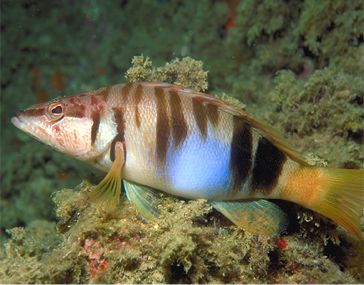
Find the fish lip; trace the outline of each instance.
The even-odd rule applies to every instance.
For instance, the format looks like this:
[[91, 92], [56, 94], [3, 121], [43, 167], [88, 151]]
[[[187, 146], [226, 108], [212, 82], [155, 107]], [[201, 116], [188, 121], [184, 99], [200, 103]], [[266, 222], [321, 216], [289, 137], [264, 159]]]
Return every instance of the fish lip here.
[[33, 130], [37, 129], [31, 124], [22, 118], [21, 114], [17, 114], [11, 118], [11, 121], [13, 125], [22, 131], [29, 135], [35, 139], [39, 141], [43, 141], [35, 134], [35, 131]]
[[22, 120], [21, 116], [17, 114], [18, 115], [13, 116], [11, 119], [12, 124], [16, 127], [22, 130], [25, 128], [26, 123]]
[[29, 126], [28, 122], [22, 118], [23, 117], [19, 114], [17, 114], [11, 118], [11, 121], [14, 126], [19, 129], [27, 133], [29, 133], [29, 129], [28, 131]]

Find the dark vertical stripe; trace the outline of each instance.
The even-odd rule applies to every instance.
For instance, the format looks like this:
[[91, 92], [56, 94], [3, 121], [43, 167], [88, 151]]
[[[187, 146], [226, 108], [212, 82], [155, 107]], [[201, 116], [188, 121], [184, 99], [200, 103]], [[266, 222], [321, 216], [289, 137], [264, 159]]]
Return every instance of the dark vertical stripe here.
[[165, 94], [163, 88], [159, 87], [155, 87], [155, 93], [157, 108], [157, 114], [156, 137], [156, 151], [157, 159], [160, 164], [164, 165], [165, 163], [168, 146], [168, 142], [170, 131], [169, 124], [169, 120], [167, 112], [167, 108]]
[[135, 113], [135, 121], [137, 128], [140, 128], [141, 122], [139, 107], [140, 106], [138, 106], [142, 98], [143, 90], [143, 86], [140, 84], [138, 84], [136, 88], [135, 95], [134, 95]]
[[219, 114], [217, 105], [213, 104], [207, 104], [206, 108], [207, 110], [207, 116], [209, 120], [215, 128], [218, 124], [219, 118]]
[[127, 83], [123, 85], [121, 90], [121, 94], [124, 99], [124, 102], [127, 102], [129, 97], [130, 97], [131, 93], [131, 90], [133, 86], [133, 83]]
[[91, 118], [92, 116], [93, 123], [91, 131], [91, 145], [94, 145], [96, 140], [97, 134], [99, 129], [100, 121], [100, 113], [96, 111], [94, 113], [93, 111]]
[[125, 141], [125, 137], [124, 133], [125, 127], [124, 116], [123, 112], [121, 108], [113, 108], [114, 116], [114, 120], [117, 125], [117, 133], [111, 144], [110, 153], [110, 157], [111, 161], [114, 161], [115, 157], [115, 145], [117, 141], [123, 142]]
[[203, 138], [206, 138], [207, 136], [207, 116], [205, 108], [202, 101], [197, 97], [192, 97], [192, 101], [193, 113], [196, 123]]
[[183, 113], [182, 109], [182, 105], [180, 96], [177, 91], [173, 90], [169, 91], [169, 100], [171, 112], [172, 129], [172, 133], [174, 145], [175, 150], [181, 143], [183, 143], [187, 135], [187, 131], [188, 131], [186, 122]]
[[107, 102], [107, 100], [110, 93], [111, 87], [111, 86], [104, 88], [97, 94], [97, 95], [103, 98], [105, 102], [106, 100]]
[[114, 114], [114, 119], [117, 125], [117, 133], [122, 136], [122, 141], [124, 141], [124, 131], [125, 127], [124, 116], [123, 112], [121, 108], [113, 108]]
[[233, 135], [231, 144], [230, 161], [230, 169], [232, 177], [232, 186], [234, 191], [239, 191], [244, 181], [248, 177], [250, 169], [252, 165], [252, 135], [250, 127], [237, 117], [233, 117]]
[[273, 190], [277, 183], [284, 163], [286, 160], [286, 155], [279, 149], [268, 140], [262, 136], [259, 140], [257, 149], [255, 154], [255, 158], [252, 176], [251, 189], [253, 192], [260, 191], [266, 195], [270, 193], [272, 189]]
[[113, 161], [115, 160], [115, 146], [116, 142], [121, 141], [119, 142], [124, 142], [124, 140], [123, 135], [119, 134], [117, 134], [113, 140], [111, 144], [110, 151], [110, 160]]

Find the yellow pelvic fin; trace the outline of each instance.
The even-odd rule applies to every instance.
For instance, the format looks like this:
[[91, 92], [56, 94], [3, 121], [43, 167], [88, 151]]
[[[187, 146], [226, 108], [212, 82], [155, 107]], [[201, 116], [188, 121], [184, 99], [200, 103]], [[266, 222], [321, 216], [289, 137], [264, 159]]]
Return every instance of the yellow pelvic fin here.
[[359, 239], [361, 238], [360, 222], [360, 218], [363, 213], [364, 197], [364, 170], [355, 169], [334, 169], [329, 168], [325, 169], [321, 169], [325, 176], [327, 176], [327, 182], [320, 195], [320, 199], [313, 201], [309, 208], [329, 218], [355, 236]]
[[125, 153], [124, 146], [122, 142], [115, 142], [115, 158], [113, 163], [108, 173], [98, 185], [94, 186], [92, 190], [89, 194], [91, 201], [100, 203], [104, 206], [109, 207], [115, 207], [118, 205], [121, 192], [122, 171], [125, 161]]
[[210, 202], [213, 207], [220, 212], [236, 225], [243, 228], [247, 231], [255, 234], [270, 235], [276, 235], [282, 232], [287, 227], [287, 218], [285, 213], [275, 204], [266, 200], [257, 200], [255, 201], [214, 201]]
[[123, 181], [124, 187], [127, 197], [132, 204], [134, 204], [144, 218], [148, 219], [159, 216], [158, 205], [159, 197], [160, 195], [153, 189], [149, 187], [134, 183], [125, 180]]

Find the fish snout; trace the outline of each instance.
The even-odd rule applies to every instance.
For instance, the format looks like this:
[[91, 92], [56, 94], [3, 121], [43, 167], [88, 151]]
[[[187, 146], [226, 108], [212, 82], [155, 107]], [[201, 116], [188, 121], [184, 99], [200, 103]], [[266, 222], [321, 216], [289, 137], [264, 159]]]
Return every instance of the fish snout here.
[[21, 129], [23, 125], [24, 126], [25, 123], [22, 118], [21, 113], [22, 112], [17, 112], [19, 113], [15, 113], [17, 114], [11, 118], [11, 121], [14, 126], [20, 129]]

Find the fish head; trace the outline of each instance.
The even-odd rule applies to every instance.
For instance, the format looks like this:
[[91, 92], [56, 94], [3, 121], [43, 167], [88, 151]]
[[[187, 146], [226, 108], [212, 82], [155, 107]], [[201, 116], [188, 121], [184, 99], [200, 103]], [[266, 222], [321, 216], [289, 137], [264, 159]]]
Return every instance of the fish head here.
[[71, 96], [59, 98], [49, 102], [34, 105], [16, 114], [11, 120], [14, 125], [21, 130], [38, 140], [46, 144], [59, 151], [82, 160], [86, 160], [95, 155], [92, 150], [91, 134], [94, 121], [87, 107], [88, 100], [87, 96]]

